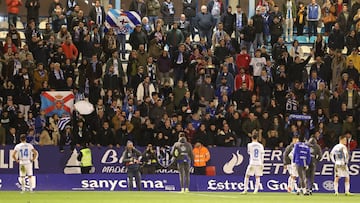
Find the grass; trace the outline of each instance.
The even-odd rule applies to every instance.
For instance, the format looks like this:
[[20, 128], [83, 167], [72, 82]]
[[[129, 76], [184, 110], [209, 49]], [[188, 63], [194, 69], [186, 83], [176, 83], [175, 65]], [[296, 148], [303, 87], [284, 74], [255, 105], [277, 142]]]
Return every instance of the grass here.
[[235, 202], [248, 203], [313, 203], [360, 203], [360, 195], [358, 194], [354, 196], [346, 196], [342, 194], [335, 196], [332, 194], [318, 194], [316, 193], [312, 196], [297, 196], [293, 194], [281, 193], [259, 193], [255, 195], [250, 193], [246, 195], [230, 192], [192, 192], [183, 194], [176, 192], [118, 192], [76, 191], [65, 192], [43, 191], [37, 191], [33, 193], [28, 193], [20, 194], [20, 192], [6, 192], [2, 191], [0, 194], [0, 202], [7, 203], [117, 203], [121, 202], [128, 203], [153, 203], [208, 203], [212, 202], [229, 203]]

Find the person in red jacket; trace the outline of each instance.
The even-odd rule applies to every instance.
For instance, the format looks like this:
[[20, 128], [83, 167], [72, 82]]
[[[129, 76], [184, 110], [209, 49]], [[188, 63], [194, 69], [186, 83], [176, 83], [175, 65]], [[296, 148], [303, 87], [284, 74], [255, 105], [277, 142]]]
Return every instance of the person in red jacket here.
[[351, 133], [352, 132], [347, 131], [345, 134], [346, 138], [347, 138], [347, 142], [346, 146], [350, 152], [351, 151], [352, 151], [357, 148], [358, 144], [356, 139], [354, 139]]
[[234, 84], [235, 91], [242, 88], [243, 83], [245, 83], [248, 90], [252, 91], [253, 89], [253, 81], [250, 75], [245, 73], [245, 71], [244, 67], [239, 67], [240, 71], [238, 75], [237, 74], [234, 80], [235, 80], [235, 86]]
[[70, 37], [67, 37], [65, 41], [61, 46], [66, 57], [66, 59], [70, 59], [71, 61], [75, 62], [75, 61], [77, 58], [78, 54], [78, 50], [74, 44], [73, 45], [72, 41]]
[[17, 19], [19, 11], [19, 7], [23, 5], [22, 4], [21, 0], [6, 0], [8, 15], [8, 19], [9, 27], [11, 24], [16, 26]]
[[247, 49], [246, 47], [242, 47], [241, 51], [236, 57], [236, 64], [238, 68], [242, 67], [244, 68], [246, 73], [249, 73], [249, 65], [251, 60], [251, 56], [247, 53]]

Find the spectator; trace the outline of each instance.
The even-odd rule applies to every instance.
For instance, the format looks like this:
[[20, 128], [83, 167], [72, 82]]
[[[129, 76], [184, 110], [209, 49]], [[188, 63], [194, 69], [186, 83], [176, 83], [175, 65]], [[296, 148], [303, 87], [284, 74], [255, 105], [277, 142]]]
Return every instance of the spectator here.
[[22, 5], [22, 4], [21, 0], [6, 0], [8, 15], [8, 21], [9, 27], [11, 24], [16, 26], [17, 24], [17, 20], [20, 8]]
[[[253, 42], [253, 47], [255, 51], [258, 47], [264, 45], [264, 36], [263, 38], [264, 32], [264, 19], [261, 14], [261, 7], [257, 7], [256, 10], [256, 14], [253, 16], [251, 18], [253, 22], [255, 30], [255, 38]], [[251, 24], [250, 21], [249, 24]]]
[[129, 38], [129, 42], [132, 47], [133, 50], [138, 50], [140, 44], [142, 44], [146, 45], [148, 41], [148, 39], [145, 33], [141, 28], [141, 24], [137, 24], [135, 29], [134, 32], [131, 33]]
[[229, 35], [227, 36], [231, 36], [234, 30], [235, 20], [235, 16], [236, 15], [232, 14], [232, 7], [230, 6], [228, 6], [227, 11], [222, 14], [221, 18], [221, 22], [222, 22], [224, 27], [224, 31]]
[[5, 146], [6, 144], [7, 137], [6, 130], [0, 121], [0, 144], [1, 146]]
[[[174, 55], [175, 52], [178, 48], [180, 44], [184, 42], [185, 39], [183, 34], [181, 30], [177, 28], [179, 27], [178, 22], [173, 22], [173, 26], [172, 29], [167, 32], [166, 39], [166, 43], [169, 47], [170, 55]], [[170, 27], [169, 28], [170, 30]]]
[[284, 15], [285, 27], [285, 41], [289, 42], [293, 41], [293, 28], [294, 20], [296, 16], [296, 6], [294, 1], [292, 0], [288, 0], [285, 2], [287, 3], [283, 5], [284, 11], [285, 17]]
[[161, 6], [158, 0], [148, 0], [147, 2], [146, 0], [147, 11], [147, 15], [149, 19], [150, 24], [154, 26], [155, 28], [156, 22], [160, 13], [160, 10]]
[[146, 9], [147, 11], [147, 8], [144, 0], [132, 0], [132, 1], [129, 7], [129, 11], [136, 11], [141, 17], [142, 18], [146, 16], [147, 14]]
[[316, 0], [311, 0], [311, 2], [307, 7], [307, 15], [306, 17], [308, 22], [309, 28], [309, 37], [318, 35], [317, 34], [317, 29], [318, 21], [320, 20], [321, 16], [321, 7], [317, 4]]
[[277, 42], [279, 37], [281, 37], [281, 36], [283, 32], [282, 24], [280, 20], [276, 15], [271, 23], [270, 21], [270, 28], [271, 40], [271, 44], [272, 46]]
[[295, 22], [294, 22], [296, 26], [297, 32], [297, 36], [302, 36], [303, 34], [305, 23], [305, 19], [307, 19], [307, 10], [303, 3], [299, 3], [299, 7], [297, 9], [297, 13]]
[[195, 31], [194, 29], [195, 25], [194, 20], [195, 22], [196, 11], [197, 5], [195, 0], [183, 0], [183, 13], [185, 14], [186, 18], [190, 23], [190, 33], [192, 37], [193, 40], [195, 36]]
[[333, 59], [331, 64], [332, 74], [332, 90], [335, 90], [335, 88], [339, 88], [340, 86], [341, 78], [341, 74], [344, 69], [345, 69], [346, 65], [346, 61], [344, 56], [342, 56], [341, 50], [336, 50], [336, 53], [334, 59]]
[[102, 27], [105, 21], [105, 10], [103, 6], [101, 6], [100, 0], [96, 0], [95, 3], [95, 5], [91, 7], [89, 14], [89, 18], [91, 25], [96, 26], [101, 30], [102, 30]]
[[236, 137], [234, 133], [232, 132], [227, 123], [226, 122], [223, 126], [222, 131], [221, 129], [217, 135], [216, 140], [217, 146], [230, 147], [234, 147], [236, 143]]
[[322, 12], [322, 20], [324, 24], [325, 28], [325, 35], [328, 36], [331, 30], [331, 28], [334, 24], [336, 21], [336, 14], [337, 16], [336, 10], [337, 10], [335, 6], [330, 0], [326, 0], [322, 6], [321, 8]]
[[212, 42], [211, 40], [212, 38], [213, 29], [216, 24], [216, 20], [211, 13], [208, 12], [208, 8], [204, 5], [202, 6], [201, 7], [201, 12], [196, 15], [196, 18], [195, 23], [197, 30], [198, 28], [200, 38], [206, 38], [207, 46], [211, 48]]
[[174, 5], [172, 1], [173, 0], [165, 0], [162, 4], [160, 12], [161, 12], [164, 22], [165, 25], [168, 26], [168, 31], [169, 29], [170, 31], [172, 22], [174, 22], [174, 18], [175, 12], [176, 10]]
[[339, 24], [340, 30], [342, 30], [346, 36], [350, 31], [351, 25], [351, 15], [349, 11], [348, 10], [348, 5], [346, 4], [344, 4], [341, 12], [338, 11], [337, 21], [335, 21]]
[[27, 9], [27, 22], [31, 21], [29, 20], [34, 20], [37, 27], [39, 24], [39, 17], [40, 1], [38, 0], [26, 0], [25, 6]]
[[66, 57], [66, 59], [70, 59], [72, 61], [76, 61], [77, 58], [79, 53], [77, 48], [73, 43], [71, 38], [69, 37], [67, 38], [66, 38], [65, 42], [61, 45], [63, 50]]
[[289, 54], [294, 60], [296, 56], [300, 56], [298, 57], [302, 58], [304, 57], [304, 53], [302, 48], [299, 43], [298, 40], [294, 40], [291, 47], [289, 51]]
[[339, 24], [337, 23], [336, 22], [332, 31], [329, 36], [328, 43], [329, 48], [334, 49], [341, 49], [341, 51], [344, 47], [345, 43], [344, 39], [345, 40], [344, 32], [340, 30]]
[[214, 17], [215, 21], [216, 24], [220, 22], [220, 18], [225, 12], [225, 8], [226, 10], [224, 3], [223, 4], [222, 0], [210, 0], [207, 5], [207, 9], [210, 14]]
[[192, 27], [191, 27], [192, 25], [191, 24], [186, 17], [185, 14], [181, 14], [180, 16], [180, 20], [178, 26], [178, 27], [181, 31], [184, 37], [184, 42], [186, 38], [190, 36]]

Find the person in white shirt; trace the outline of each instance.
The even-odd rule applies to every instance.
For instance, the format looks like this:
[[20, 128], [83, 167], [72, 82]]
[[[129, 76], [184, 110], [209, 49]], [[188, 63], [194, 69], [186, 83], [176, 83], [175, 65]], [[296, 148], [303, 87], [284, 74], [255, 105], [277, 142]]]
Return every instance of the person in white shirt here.
[[255, 52], [255, 56], [251, 58], [250, 64], [249, 64], [252, 68], [252, 72], [254, 83], [254, 90], [255, 92], [258, 86], [257, 81], [260, 76], [261, 76], [261, 72], [263, 68], [266, 64], [266, 60], [265, 57], [261, 57], [261, 49], [257, 49]]
[[295, 135], [292, 139], [292, 143], [286, 147], [286, 148], [283, 155], [284, 166], [284, 170], [287, 170], [289, 174], [288, 183], [288, 192], [296, 191], [295, 190], [296, 178], [298, 177], [298, 173], [296, 167], [296, 166], [293, 160], [294, 149], [294, 145], [299, 141], [299, 138], [296, 136]]
[[36, 160], [38, 156], [38, 152], [34, 148], [32, 144], [26, 143], [26, 134], [25, 136], [24, 134], [20, 136], [20, 139], [21, 143], [17, 144], [14, 149], [14, 151], [12, 155], [13, 160], [15, 160], [19, 165], [19, 175], [21, 179], [21, 189], [23, 193], [25, 190], [25, 177], [27, 176], [29, 180], [30, 190], [31, 192], [32, 190], [32, 184], [33, 168], [33, 164], [34, 160]]
[[254, 195], [258, 192], [260, 184], [260, 178], [263, 174], [264, 156], [264, 148], [262, 144], [258, 142], [259, 134], [257, 131], [254, 131], [252, 135], [252, 142], [247, 145], [248, 153], [250, 157], [249, 160], [249, 164], [246, 171], [244, 183], [244, 189], [243, 194], [247, 194], [250, 176], [255, 176], [256, 180], [255, 185]]
[[334, 167], [334, 187], [336, 197], [338, 194], [338, 187], [339, 179], [342, 177], [346, 178], [345, 179], [345, 195], [349, 196], [353, 195], [349, 192], [350, 190], [350, 179], [349, 170], [347, 164], [349, 160], [349, 154], [348, 150], [346, 146], [347, 140], [346, 135], [342, 135], [339, 139], [339, 144], [335, 145], [333, 149], [332, 149], [330, 153], [330, 157], [335, 166]]

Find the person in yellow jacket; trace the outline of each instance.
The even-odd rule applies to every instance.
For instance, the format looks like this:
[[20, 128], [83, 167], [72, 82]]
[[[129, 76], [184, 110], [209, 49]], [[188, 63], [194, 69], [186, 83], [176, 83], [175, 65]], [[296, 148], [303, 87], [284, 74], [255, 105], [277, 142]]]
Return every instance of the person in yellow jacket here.
[[354, 66], [360, 73], [360, 55], [358, 54], [359, 50], [357, 49], [353, 49], [350, 55], [348, 57], [347, 55], [346, 62], [346, 66], [348, 66], [350, 61], [352, 61], [354, 65]]
[[88, 148], [87, 144], [84, 144], [82, 148], [81, 148], [77, 158], [81, 163], [80, 168], [81, 166], [81, 173], [84, 174], [89, 174], [92, 167], [92, 153], [90, 149], [91, 148]]
[[193, 151], [194, 157], [194, 174], [197, 175], [205, 175], [206, 171], [206, 167], [207, 163], [210, 159], [210, 154], [208, 150], [202, 143], [198, 141], [198, 142], [195, 143]]

